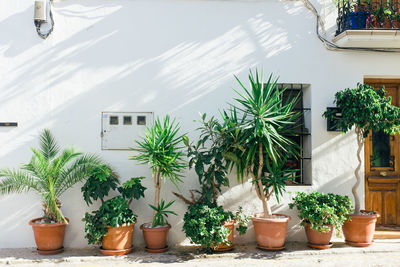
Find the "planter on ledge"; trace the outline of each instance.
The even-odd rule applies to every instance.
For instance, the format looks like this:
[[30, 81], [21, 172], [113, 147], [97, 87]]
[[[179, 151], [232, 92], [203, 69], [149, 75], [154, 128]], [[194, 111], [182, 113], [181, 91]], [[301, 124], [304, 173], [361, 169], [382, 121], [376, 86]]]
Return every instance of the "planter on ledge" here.
[[310, 224], [306, 223], [304, 227], [308, 241], [308, 246], [313, 248], [320, 249], [327, 249], [331, 247], [332, 247], [332, 243], [330, 242], [332, 235], [333, 231], [333, 227], [334, 226], [330, 225], [330, 230], [327, 232], [320, 232], [317, 230], [311, 229]]
[[365, 211], [360, 211], [363, 213], [358, 215], [350, 214], [351, 220], [345, 221], [342, 228], [346, 243], [351, 246], [360, 247], [365, 247], [369, 246], [373, 243], [373, 239], [375, 230], [375, 226], [377, 219], [380, 215], [377, 211], [372, 214], [368, 214], [371, 212]]
[[105, 255], [113, 256], [124, 255], [129, 254], [133, 249], [132, 241], [133, 237], [134, 229], [134, 225], [133, 223], [129, 225], [123, 225], [119, 227], [111, 227], [107, 226], [107, 233], [102, 239], [102, 247], [100, 248], [100, 252]]
[[223, 225], [230, 230], [230, 233], [227, 238], [230, 242], [230, 244], [220, 244], [216, 247], [213, 248], [214, 251], [220, 252], [229, 251], [233, 249], [234, 237], [234, 227], [235, 221], [231, 221], [229, 222], [225, 222]]
[[164, 252], [168, 250], [168, 233], [171, 226], [170, 224], [163, 226], [151, 227], [151, 224], [142, 224], [139, 228], [143, 231], [143, 235], [146, 243], [146, 247], [145, 250], [150, 253], [160, 253]]

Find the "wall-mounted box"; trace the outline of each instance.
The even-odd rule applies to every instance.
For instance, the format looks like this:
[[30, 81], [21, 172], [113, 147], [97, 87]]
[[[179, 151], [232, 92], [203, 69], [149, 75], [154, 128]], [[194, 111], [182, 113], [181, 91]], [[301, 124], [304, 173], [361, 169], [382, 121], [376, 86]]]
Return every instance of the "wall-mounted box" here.
[[101, 135], [102, 139], [102, 150], [128, 150], [135, 145], [134, 141], [145, 134], [145, 129], [153, 123], [153, 112], [102, 112], [102, 131]]
[[17, 127], [18, 125], [18, 123], [16, 122], [0, 122], [0, 127]]
[[332, 115], [331, 116], [327, 118], [327, 131], [337, 131], [339, 132], [343, 130], [337, 125], [337, 123], [342, 117], [342, 114], [340, 109], [336, 107], [328, 107], [327, 110], [328, 113]]

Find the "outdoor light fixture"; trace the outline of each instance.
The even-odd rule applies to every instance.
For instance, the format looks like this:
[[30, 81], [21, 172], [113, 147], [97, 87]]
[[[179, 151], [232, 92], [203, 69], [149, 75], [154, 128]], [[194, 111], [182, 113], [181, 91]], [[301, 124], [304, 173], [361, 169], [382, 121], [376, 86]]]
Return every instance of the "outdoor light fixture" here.
[[[45, 39], [52, 33], [54, 26], [54, 22], [52, 13], [51, 8], [52, 0], [49, 2], [46, 0], [36, 0], [34, 6], [34, 23], [36, 27], [37, 34], [43, 39]], [[47, 29], [46, 28], [43, 33], [42, 26], [44, 26], [45, 24]], [[48, 21], [48, 16], [46, 15], [49, 15], [49, 19]]]

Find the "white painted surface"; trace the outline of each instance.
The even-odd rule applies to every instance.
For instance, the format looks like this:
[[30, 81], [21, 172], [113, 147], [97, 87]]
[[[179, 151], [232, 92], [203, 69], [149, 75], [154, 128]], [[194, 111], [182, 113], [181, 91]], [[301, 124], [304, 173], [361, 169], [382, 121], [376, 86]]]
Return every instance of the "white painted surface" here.
[[[50, 128], [63, 146], [73, 145], [83, 151], [99, 154], [113, 166], [124, 180], [133, 176], [146, 176], [145, 185], [149, 188], [145, 199], [133, 203], [133, 209], [139, 216], [139, 224], [150, 221], [152, 213], [146, 203], [152, 203], [154, 195], [149, 169], [130, 160], [133, 153], [129, 151], [101, 151], [101, 111], [153, 111], [155, 116], [169, 114], [178, 118], [184, 131], [193, 139], [197, 125], [194, 121], [199, 111], [218, 116], [218, 111], [228, 106], [234, 95], [232, 88], [239, 88], [232, 74], [245, 81], [249, 68], [264, 66], [264, 72], [279, 75], [281, 82], [310, 84], [312, 116], [312, 186], [289, 187], [282, 201], [273, 205], [273, 211], [292, 215], [288, 237], [291, 240], [305, 240], [303, 230], [299, 228], [295, 212], [288, 210], [287, 204], [293, 192], [316, 190], [351, 195], [350, 189], [354, 182], [353, 170], [357, 166], [355, 135], [326, 132], [326, 122], [321, 115], [332, 103], [335, 92], [345, 87], [354, 86], [366, 75], [387, 75], [400, 76], [399, 55], [363, 52], [330, 52], [325, 49], [315, 34], [315, 18], [297, 1], [248, 0], [220, 1], [193, 0], [189, 1], [171, 0], [68, 0], [55, 2], [53, 10], [56, 27], [51, 37], [44, 42], [37, 36], [33, 24], [33, 0], [2, 0], [0, 6], [0, 121], [18, 121], [18, 128], [0, 128], [0, 167], [17, 167], [31, 158], [29, 147], [36, 146], [39, 132], [45, 127]], [[41, 215], [40, 199], [33, 193], [19, 195], [0, 196], [0, 247], [34, 247], [33, 232], [27, 224], [30, 219]], [[66, 247], [87, 247], [81, 219], [86, 211], [97, 207], [88, 208], [84, 203], [79, 184], [61, 198], [65, 215], [70, 218], [65, 243]], [[237, 184], [232, 174], [232, 185], [219, 200], [228, 210], [242, 205], [249, 214], [263, 209], [249, 183], [243, 185]], [[177, 199], [174, 209], [180, 216], [171, 218], [170, 243], [175, 244], [186, 240], [181, 228], [185, 205]], [[322, 3], [314, 3], [327, 19], [328, 34], [334, 32], [335, 9]], [[184, 193], [197, 186], [197, 178], [193, 171], [187, 171], [179, 192]], [[161, 197], [169, 201], [175, 199], [171, 192], [177, 189], [172, 184], [164, 183]], [[137, 224], [134, 239], [134, 245], [143, 246], [142, 235]], [[251, 229], [245, 236], [236, 238], [238, 242], [254, 242], [254, 237]]]

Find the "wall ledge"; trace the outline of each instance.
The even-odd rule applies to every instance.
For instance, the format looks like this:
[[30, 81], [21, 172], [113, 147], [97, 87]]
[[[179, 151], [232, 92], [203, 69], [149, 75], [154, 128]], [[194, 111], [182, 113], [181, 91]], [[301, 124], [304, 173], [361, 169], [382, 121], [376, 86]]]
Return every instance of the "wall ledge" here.
[[369, 30], [347, 30], [338, 35], [331, 40], [337, 45], [343, 47], [353, 47], [376, 48], [400, 48], [400, 30], [371, 29]]

